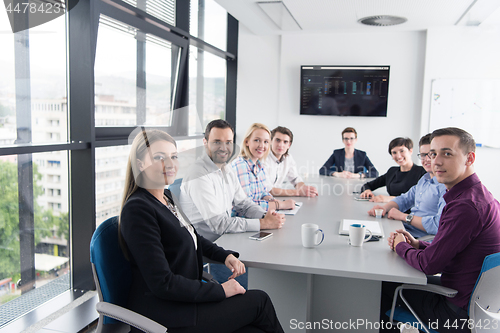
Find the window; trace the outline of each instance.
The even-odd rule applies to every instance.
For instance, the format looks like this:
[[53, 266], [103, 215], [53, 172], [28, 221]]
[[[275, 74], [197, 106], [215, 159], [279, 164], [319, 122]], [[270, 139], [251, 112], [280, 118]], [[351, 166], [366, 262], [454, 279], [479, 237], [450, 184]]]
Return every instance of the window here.
[[96, 226], [111, 216], [109, 212], [113, 210], [118, 213], [120, 209], [125, 179], [125, 174], [130, 150], [130, 146], [126, 145], [123, 146], [96, 148], [95, 168], [96, 172]]
[[[106, 218], [119, 214], [129, 148], [127, 138], [137, 124], [160, 126], [176, 137], [181, 152], [201, 145], [200, 129], [203, 125], [192, 126], [197, 115], [189, 110], [174, 117], [170, 111], [186, 107], [190, 101], [203, 103], [203, 122], [214, 117], [228, 116], [226, 97], [236, 95], [226, 93], [228, 79], [235, 80], [235, 75], [226, 75], [227, 59], [234, 59], [234, 55], [225, 51], [228, 16], [213, 0], [206, 4], [203, 38], [196, 40], [188, 32], [190, 9], [186, 1], [162, 0], [97, 0], [96, 12], [73, 10], [53, 20], [17, 34], [11, 33], [7, 15], [0, 14], [0, 41], [2, 48], [0, 55], [0, 179], [0, 280], [7, 279], [6, 287], [0, 286], [0, 329], [13, 320], [59, 294], [73, 290], [87, 290], [93, 287], [89, 258], [89, 244], [93, 228]], [[59, 257], [59, 264], [48, 270], [38, 269], [36, 261], [45, 256]], [[95, 60], [95, 68], [89, 71], [88, 64]], [[219, 14], [211, 14], [214, 5]], [[57, 284], [57, 288], [41, 289]], [[34, 293], [42, 296], [35, 301]], [[188, 72], [190, 61], [194, 67]], [[29, 305], [20, 307], [21, 301]]]
[[191, 35], [195, 36], [220, 49], [226, 51], [227, 39], [227, 11], [223, 8], [214, 0], [191, 0], [190, 29]]
[[[67, 169], [61, 169], [57, 175], [50, 175], [49, 178], [64, 179], [64, 183], [57, 189], [51, 188], [49, 184], [45, 179], [46, 171], [33, 161], [42, 161], [46, 159], [46, 153], [0, 156], [0, 203], [1, 228], [0, 239], [0, 280], [9, 282], [6, 288], [0, 289], [0, 308], [7, 303], [15, 305], [17, 303], [8, 303], [21, 296], [28, 297], [35, 290], [44, 286], [43, 292], [53, 297], [70, 288], [69, 277], [70, 270], [68, 253], [69, 227], [68, 202], [68, 184]], [[20, 171], [23, 178], [31, 179], [31, 188], [18, 188], [23, 183], [17, 179]], [[31, 308], [17, 304], [11, 311], [20, 315]], [[67, 165], [67, 152], [61, 151], [59, 163]], [[0, 316], [1, 320], [8, 321], [8, 317]], [[41, 303], [34, 301], [35, 306]], [[6, 322], [0, 321], [0, 326]], [[17, 195], [21, 190], [22, 196]]]
[[225, 119], [226, 101], [226, 60], [221, 58], [192, 46], [190, 47], [189, 65], [190, 77], [189, 102], [191, 106], [195, 105], [199, 115], [203, 118], [201, 119], [203, 129], [212, 120], [220, 118]]
[[175, 69], [172, 56], [178, 54], [179, 48], [170, 42], [105, 16], [101, 16], [99, 25], [95, 67], [95, 126], [115, 126], [122, 127], [147, 124], [148, 125], [171, 125], [170, 112], [172, 105], [172, 87], [175, 83]]
[[[68, 150], [50, 152], [51, 148], [45, 148], [46, 152], [38, 153], [31, 152], [18, 154], [1, 149], [7, 145], [28, 144], [35, 146], [50, 142], [67, 142], [67, 129], [66, 32], [64, 15], [42, 25], [15, 34], [7, 32], [11, 30], [7, 15], [2, 12], [0, 16], [0, 42], [2, 50], [0, 54], [0, 184], [0, 213], [1, 217], [0, 248], [0, 280], [8, 282], [0, 290], [0, 327], [53, 297], [70, 288], [68, 248], [69, 233], [68, 196]], [[49, 236], [60, 241], [55, 245], [46, 243]], [[55, 189], [47, 184], [51, 181], [59, 183], [59, 188]], [[30, 298], [35, 293], [47, 295], [41, 298]], [[22, 302], [29, 297], [31, 302]], [[61, 169], [61, 163], [67, 167]], [[23, 78], [16, 81], [16, 77]]]

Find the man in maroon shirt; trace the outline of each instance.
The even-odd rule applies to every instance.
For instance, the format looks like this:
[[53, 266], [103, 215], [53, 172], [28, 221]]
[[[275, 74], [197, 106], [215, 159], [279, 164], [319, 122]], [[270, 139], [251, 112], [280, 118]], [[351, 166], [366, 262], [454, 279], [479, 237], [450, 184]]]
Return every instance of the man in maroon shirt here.
[[[422, 291], [404, 291], [405, 297], [424, 323], [430, 323], [440, 332], [469, 332], [467, 325], [469, 300], [484, 259], [487, 255], [500, 252], [500, 205], [482, 183], [474, 172], [473, 164], [475, 160], [475, 143], [473, 137], [465, 131], [458, 128], [444, 128], [432, 132], [430, 154], [432, 161], [432, 169], [438, 181], [446, 186], [447, 192], [443, 197], [446, 203], [440, 219], [438, 232], [432, 243], [416, 240], [408, 232], [401, 230], [391, 234], [388, 240], [389, 246], [411, 266], [429, 275], [442, 273], [440, 283], [444, 286], [458, 290], [457, 294], [453, 299]], [[384, 283], [382, 299], [382, 311], [387, 310], [388, 298], [392, 298], [395, 284]]]

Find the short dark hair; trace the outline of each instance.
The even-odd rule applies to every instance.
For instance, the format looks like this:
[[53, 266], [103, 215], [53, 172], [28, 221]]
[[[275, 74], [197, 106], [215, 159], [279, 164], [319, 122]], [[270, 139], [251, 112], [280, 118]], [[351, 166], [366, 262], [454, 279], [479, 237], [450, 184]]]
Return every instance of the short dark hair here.
[[399, 137], [392, 140], [389, 145], [388, 151], [390, 155], [392, 155], [391, 150], [396, 147], [403, 146], [405, 146], [409, 150], [413, 149], [413, 141], [409, 138], [408, 138]]
[[205, 131], [205, 138], [208, 142], [209, 136], [209, 134], [212, 128], [218, 128], [223, 129], [230, 128], [234, 135], [234, 129], [231, 124], [226, 121], [222, 119], [216, 119], [207, 124]]
[[474, 139], [472, 135], [466, 131], [459, 128], [453, 127], [449, 127], [445, 128], [438, 129], [433, 131], [431, 137], [431, 141], [436, 137], [444, 136], [446, 135], [455, 136], [459, 138], [459, 145], [462, 150], [464, 154], [468, 154], [470, 152], [475, 152], [476, 144]]
[[355, 134], [355, 138], [357, 138], [357, 134], [356, 130], [352, 127], [348, 127], [344, 129], [341, 134], [342, 136], [342, 140], [343, 138], [343, 134], [346, 133], [353, 133]]
[[431, 141], [431, 133], [429, 133], [425, 135], [420, 138], [419, 143], [419, 147], [423, 145], [430, 145]]

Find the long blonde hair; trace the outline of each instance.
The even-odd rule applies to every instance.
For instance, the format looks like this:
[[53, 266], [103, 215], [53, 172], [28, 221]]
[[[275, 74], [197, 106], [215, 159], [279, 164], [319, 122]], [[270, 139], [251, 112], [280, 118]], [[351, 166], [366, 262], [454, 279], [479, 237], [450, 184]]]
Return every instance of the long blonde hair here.
[[124, 188], [118, 224], [119, 236], [120, 244], [125, 255], [128, 260], [128, 255], [125, 244], [121, 234], [121, 211], [125, 204], [132, 194], [136, 192], [139, 187], [137, 183], [142, 184], [141, 179], [143, 175], [137, 164], [137, 160], [144, 160], [145, 156], [149, 149], [150, 145], [158, 141], [166, 141], [172, 143], [177, 147], [174, 139], [167, 133], [163, 131], [154, 129], [145, 129], [143, 128], [135, 137], [132, 144], [127, 165]]
[[[247, 146], [247, 142], [250, 138], [255, 130], [260, 129], [267, 131], [270, 137], [271, 137], [271, 133], [268, 127], [265, 125], [261, 123], [253, 123], [247, 131], [241, 145], [240, 154], [240, 156], [244, 157], [246, 159], [250, 159], [252, 155], [248, 147]], [[269, 147], [262, 158], [262, 159], [266, 159], [268, 155], [270, 150], [270, 145]]]

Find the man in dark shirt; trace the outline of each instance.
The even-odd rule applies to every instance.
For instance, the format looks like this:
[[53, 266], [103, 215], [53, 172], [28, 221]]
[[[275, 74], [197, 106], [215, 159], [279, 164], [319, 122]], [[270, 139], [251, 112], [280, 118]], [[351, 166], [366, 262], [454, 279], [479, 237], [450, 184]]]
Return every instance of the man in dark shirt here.
[[[438, 181], [446, 186], [447, 192], [443, 197], [446, 203], [441, 216], [438, 232], [432, 243], [415, 240], [408, 232], [401, 230], [391, 234], [388, 240], [390, 247], [411, 266], [429, 275], [441, 273], [441, 285], [458, 291], [457, 295], [453, 298], [420, 291], [404, 291], [405, 295], [410, 304], [424, 323], [433, 323], [439, 332], [453, 331], [468, 332], [467, 325], [461, 325], [468, 316], [467, 311], [469, 300], [480, 271], [484, 259], [487, 255], [500, 252], [500, 204], [480, 181], [474, 171], [473, 164], [475, 160], [475, 143], [473, 137], [467, 132], [457, 128], [444, 128], [432, 132], [430, 154], [432, 161], [432, 169]], [[394, 289], [394, 285], [384, 284], [383, 297], [389, 297]], [[382, 308], [387, 309], [387, 304], [382, 299]], [[458, 329], [452, 325], [458, 323]]]

